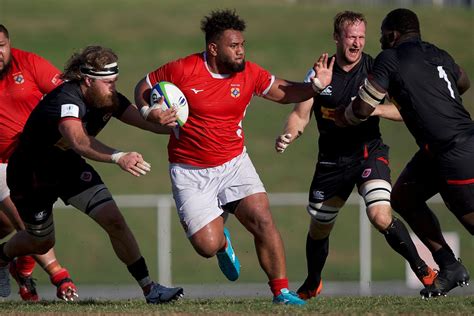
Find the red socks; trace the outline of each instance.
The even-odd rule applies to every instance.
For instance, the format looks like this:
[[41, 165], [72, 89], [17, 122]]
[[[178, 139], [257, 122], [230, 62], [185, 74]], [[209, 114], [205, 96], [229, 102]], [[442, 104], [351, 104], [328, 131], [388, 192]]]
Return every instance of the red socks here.
[[281, 278], [283, 279], [278, 279], [270, 280], [268, 283], [274, 296], [277, 296], [281, 294], [281, 289], [286, 288], [287, 290], [289, 286], [288, 279], [286, 278]]
[[18, 274], [22, 276], [30, 276], [33, 272], [36, 262], [32, 256], [21, 256], [16, 259], [16, 269]]

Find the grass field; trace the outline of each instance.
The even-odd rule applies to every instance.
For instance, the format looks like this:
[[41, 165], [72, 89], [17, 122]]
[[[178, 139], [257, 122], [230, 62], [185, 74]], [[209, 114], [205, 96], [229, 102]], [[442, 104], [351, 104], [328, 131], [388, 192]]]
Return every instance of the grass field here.
[[1, 312], [10, 315], [92, 315], [96, 314], [103, 315], [198, 315], [206, 314], [219, 315], [305, 315], [314, 314], [337, 315], [349, 314], [354, 315], [360, 314], [373, 315], [392, 315], [396, 314], [407, 315], [472, 315], [474, 308], [474, 297], [449, 297], [440, 299], [424, 300], [417, 298], [412, 298], [388, 296], [380, 297], [362, 297], [320, 298], [311, 300], [307, 305], [300, 307], [274, 305], [267, 299], [223, 299], [201, 300], [182, 300], [171, 304], [155, 306], [148, 305], [141, 301], [129, 300], [120, 302], [112, 301], [83, 301], [79, 303], [73, 303], [51, 302], [45, 301], [38, 304], [30, 304], [11, 302], [5, 302], [1, 304]]
[[[235, 8], [247, 22], [247, 58], [271, 70], [276, 76], [300, 81], [319, 53], [335, 51], [332, 36], [332, 18], [337, 12], [347, 9], [359, 10], [365, 13], [369, 22], [366, 51], [375, 56], [379, 50], [379, 25], [384, 15], [394, 7], [368, 7], [323, 5], [318, 1], [299, 1], [294, 4], [285, 0], [222, 1], [162, 0], [101, 0], [65, 1], [1, 0], [0, 5], [0, 21], [10, 29], [13, 46], [41, 54], [61, 68], [72, 52], [87, 45], [99, 43], [112, 48], [119, 54], [121, 71], [119, 89], [131, 98], [135, 83], [148, 72], [165, 62], [203, 49], [204, 40], [199, 28], [199, 20], [213, 8]], [[306, 192], [310, 183], [317, 152], [315, 124], [309, 125], [304, 136], [283, 155], [276, 156], [273, 149], [274, 138], [280, 131], [291, 106], [278, 105], [255, 97], [243, 125], [247, 135], [246, 145], [258, 171], [269, 192]], [[58, 256], [79, 283], [128, 283], [132, 281], [125, 268], [115, 258], [105, 234], [85, 216], [76, 211], [59, 210], [55, 212]], [[166, 138], [154, 135], [112, 122], [99, 137], [104, 142], [121, 149], [140, 151], [153, 166], [152, 174], [137, 179], [125, 174], [112, 164], [94, 164], [114, 194], [145, 194], [170, 193], [167, 171]], [[472, 9], [414, 7], [420, 18], [424, 39], [446, 48], [466, 71], [474, 79], [474, 22]], [[345, 207], [332, 234], [330, 255], [323, 277], [330, 280], [357, 280], [359, 271], [357, 208]], [[175, 283], [210, 283], [225, 282], [224, 277], [219, 273], [214, 259], [206, 260], [196, 255], [184, 236], [175, 215], [173, 221], [173, 274]], [[305, 277], [304, 246], [308, 219], [305, 210], [301, 208], [273, 208], [274, 214], [285, 241], [288, 260], [288, 272], [291, 280], [301, 280]], [[156, 267], [156, 218], [151, 209], [125, 209], [124, 213], [136, 235], [153, 275]], [[416, 148], [413, 140], [402, 123], [382, 122], [383, 139], [391, 146], [392, 177], [397, 176]], [[402, 259], [386, 246], [382, 235], [373, 231], [373, 280], [404, 279], [404, 266]], [[234, 219], [229, 224], [235, 245], [243, 266], [242, 282], [266, 282], [266, 277], [259, 268], [251, 238]], [[474, 240], [442, 205], [436, 205], [444, 230], [459, 232], [462, 258], [470, 270], [474, 272]], [[345, 303], [330, 299], [313, 304], [316, 311], [336, 313], [331, 307], [351, 305], [356, 313], [366, 306], [389, 306], [384, 297], [365, 303], [352, 298]], [[429, 304], [448, 312], [452, 312], [466, 305], [453, 299], [443, 304], [435, 302]], [[423, 311], [423, 303], [418, 300], [391, 298], [393, 305], [407, 313], [404, 306], [410, 301]], [[474, 114], [474, 88], [463, 97], [468, 110]], [[211, 304], [204, 302], [190, 302], [190, 309], [207, 310]], [[221, 307], [224, 311], [228, 305], [247, 307], [245, 302], [223, 301]], [[99, 304], [94, 307], [121, 311], [124, 306]], [[263, 304], [274, 313], [281, 311], [292, 314], [292, 310], [280, 309], [258, 302], [250, 306]], [[66, 305], [59, 304], [40, 305], [47, 312]], [[48, 282], [43, 272], [35, 272], [40, 282]], [[12, 303], [1, 307], [14, 311], [19, 307]], [[87, 312], [88, 304], [74, 306]], [[131, 302], [132, 309], [140, 304]]]

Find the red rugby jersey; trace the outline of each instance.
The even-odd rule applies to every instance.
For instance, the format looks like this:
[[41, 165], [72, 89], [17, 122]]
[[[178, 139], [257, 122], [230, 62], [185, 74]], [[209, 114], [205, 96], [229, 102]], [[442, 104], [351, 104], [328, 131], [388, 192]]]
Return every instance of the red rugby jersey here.
[[269, 72], [258, 65], [247, 61], [244, 71], [226, 76], [210, 73], [205, 58], [205, 54], [199, 53], [166, 64], [148, 74], [147, 80], [151, 87], [162, 80], [174, 83], [186, 96], [189, 106], [189, 116], [186, 124], [175, 133], [171, 134], [168, 146], [169, 162], [174, 163], [183, 163], [201, 167], [211, 167], [221, 165], [242, 153], [244, 144], [244, 133], [242, 129], [242, 122], [247, 107], [253, 95], [260, 96], [266, 94], [274, 81], [274, 77]]
[[37, 104], [44, 94], [48, 93], [63, 82], [59, 77], [60, 71], [48, 61], [41, 57], [35, 54], [17, 49], [11, 47], [11, 64], [9, 70], [0, 80], [0, 162], [6, 163], [8, 159], [13, 151], [17, 140], [30, 113]]

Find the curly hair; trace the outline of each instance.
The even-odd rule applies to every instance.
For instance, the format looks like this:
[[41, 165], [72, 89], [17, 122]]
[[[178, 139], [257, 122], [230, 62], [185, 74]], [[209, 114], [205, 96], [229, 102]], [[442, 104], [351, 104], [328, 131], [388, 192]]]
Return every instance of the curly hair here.
[[111, 63], [117, 62], [118, 57], [111, 49], [100, 46], [88, 46], [80, 52], [74, 53], [66, 63], [63, 74], [61, 75], [62, 79], [70, 81], [77, 80], [82, 80], [85, 75], [81, 72], [81, 68], [85, 67], [95, 69], [97, 70], [104, 69], [104, 66]]
[[418, 18], [416, 14], [412, 11], [408, 9], [402, 8], [401, 8], [390, 11], [385, 18], [382, 23], [382, 28], [383, 28], [389, 31], [397, 31], [401, 34], [414, 33], [420, 33], [420, 27]]
[[234, 10], [227, 9], [223, 10], [212, 11], [210, 15], [203, 18], [201, 22], [201, 30], [205, 33], [205, 37], [206, 43], [217, 40], [221, 36], [224, 31], [229, 29], [243, 32], [246, 27], [245, 21], [238, 16]]
[[359, 13], [351, 11], [342, 11], [344, 12], [339, 12], [334, 18], [334, 34], [342, 35], [341, 34], [345, 25], [352, 25], [359, 22], [363, 22], [366, 26], [367, 25], [367, 21], [365, 17], [362, 13]]

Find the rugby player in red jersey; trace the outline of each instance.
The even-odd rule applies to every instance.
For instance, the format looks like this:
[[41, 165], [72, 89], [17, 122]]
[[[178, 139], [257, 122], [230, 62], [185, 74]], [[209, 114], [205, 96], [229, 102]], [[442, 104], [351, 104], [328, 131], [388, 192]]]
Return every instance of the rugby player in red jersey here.
[[267, 276], [275, 303], [298, 305], [305, 304], [295, 293], [288, 290], [285, 253], [283, 243], [272, 217], [266, 192], [244, 146], [245, 134], [241, 124], [253, 95], [280, 103], [291, 103], [306, 100], [318, 93], [329, 83], [334, 60], [328, 61], [327, 53], [322, 55], [315, 66], [317, 76], [309, 83], [297, 83], [278, 78], [257, 64], [245, 60], [245, 42], [243, 34], [245, 23], [233, 10], [213, 11], [201, 21], [201, 28], [205, 34], [206, 48], [204, 52], [191, 55], [168, 63], [151, 72], [137, 84], [135, 91], [136, 102], [147, 119], [166, 124], [172, 121], [173, 111], [150, 110], [149, 97], [151, 88], [160, 81], [169, 81], [178, 86], [187, 98], [189, 106], [189, 116], [185, 125], [174, 129], [168, 144], [169, 168], [173, 193], [179, 217], [186, 234], [197, 253], [206, 258], [217, 256], [219, 267], [231, 282], [239, 278], [240, 264], [231, 245], [228, 231], [224, 226], [224, 217], [231, 212], [253, 236], [259, 262]]
[[[59, 70], [46, 60], [38, 55], [11, 47], [9, 33], [5, 26], [0, 24], [0, 204], [1, 238], [5, 237], [14, 230], [24, 230], [25, 226], [10, 198], [10, 192], [6, 182], [6, 171], [8, 160], [16, 145], [20, 134], [29, 115], [41, 98], [62, 83]], [[48, 253], [41, 255], [19, 257], [10, 263], [9, 268], [10, 272], [19, 285], [19, 293], [22, 299], [28, 301], [38, 301], [38, 296], [32, 276], [36, 260], [49, 275], [52, 283], [57, 287], [57, 297], [64, 300], [73, 300], [77, 295], [77, 289], [70, 277], [69, 272], [58, 263], [53, 248]], [[0, 267], [0, 296], [7, 297], [10, 291], [7, 267]]]

